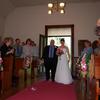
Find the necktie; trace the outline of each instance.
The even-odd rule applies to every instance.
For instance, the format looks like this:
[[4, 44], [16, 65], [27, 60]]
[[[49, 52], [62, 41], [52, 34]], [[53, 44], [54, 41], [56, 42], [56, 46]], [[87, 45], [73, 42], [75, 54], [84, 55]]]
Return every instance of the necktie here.
[[49, 57], [52, 58], [53, 58], [54, 48], [52, 47], [50, 47], [49, 52]]
[[20, 56], [20, 48], [21, 47], [17, 46], [17, 56]]

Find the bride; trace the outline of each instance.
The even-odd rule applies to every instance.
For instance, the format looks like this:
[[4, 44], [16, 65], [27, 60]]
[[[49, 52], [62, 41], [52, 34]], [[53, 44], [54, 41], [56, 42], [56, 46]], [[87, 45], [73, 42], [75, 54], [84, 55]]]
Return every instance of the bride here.
[[69, 50], [67, 46], [65, 46], [65, 40], [62, 38], [60, 41], [61, 45], [57, 50], [57, 52], [56, 52], [58, 56], [58, 60], [57, 67], [55, 75], [55, 82], [65, 84], [71, 84], [73, 81], [69, 67], [69, 63], [70, 57]]

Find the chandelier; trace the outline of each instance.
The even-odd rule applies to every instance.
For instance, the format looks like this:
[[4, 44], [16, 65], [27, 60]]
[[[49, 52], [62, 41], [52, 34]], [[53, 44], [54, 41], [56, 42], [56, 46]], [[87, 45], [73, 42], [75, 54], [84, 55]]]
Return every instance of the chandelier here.
[[62, 14], [65, 13], [65, 8], [64, 10], [65, 6], [65, 4], [66, 3], [62, 2], [55, 1], [53, 2], [48, 3], [48, 14], [51, 14], [55, 12], [58, 12]]

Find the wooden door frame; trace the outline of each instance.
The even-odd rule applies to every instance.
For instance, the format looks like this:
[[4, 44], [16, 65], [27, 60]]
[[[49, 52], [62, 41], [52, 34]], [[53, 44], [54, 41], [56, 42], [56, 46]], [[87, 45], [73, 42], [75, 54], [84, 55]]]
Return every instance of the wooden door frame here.
[[[45, 40], [45, 35], [40, 34], [39, 37], [39, 58], [42, 58], [43, 51], [45, 44], [44, 42], [45, 42], [44, 38]], [[41, 42], [43, 42], [42, 45], [44, 46], [41, 46]], [[41, 47], [42, 49], [42, 55], [41, 52]], [[43, 40], [43, 41], [41, 40], [42, 38]]]
[[[72, 73], [73, 73], [73, 68], [74, 56], [74, 24], [69, 24], [71, 25], [45, 25], [45, 36], [48, 37], [48, 29], [53, 28], [71, 28], [71, 40], [72, 44], [71, 42], [72, 54], [72, 59], [71, 57], [72, 61], [72, 65], [71, 63], [72, 67], [72, 71], [71, 69]], [[73, 75], [73, 74], [72, 74], [72, 75]]]

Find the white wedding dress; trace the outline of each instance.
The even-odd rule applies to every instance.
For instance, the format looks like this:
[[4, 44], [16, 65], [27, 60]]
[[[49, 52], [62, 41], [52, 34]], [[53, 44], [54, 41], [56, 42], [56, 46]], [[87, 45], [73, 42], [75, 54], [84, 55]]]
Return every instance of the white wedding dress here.
[[66, 48], [61, 48], [62, 51], [63, 49], [63, 54], [60, 56], [58, 56], [58, 61], [55, 75], [55, 82], [65, 84], [71, 84], [73, 81], [71, 74], [71, 72], [69, 68], [68, 60], [67, 53], [67, 48], [65, 47]]

